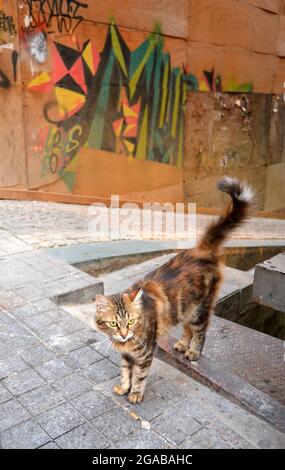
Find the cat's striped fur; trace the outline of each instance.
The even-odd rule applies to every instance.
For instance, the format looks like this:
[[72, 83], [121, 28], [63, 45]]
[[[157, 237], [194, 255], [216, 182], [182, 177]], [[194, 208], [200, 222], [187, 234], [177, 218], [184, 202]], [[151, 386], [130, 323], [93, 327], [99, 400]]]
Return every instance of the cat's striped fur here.
[[132, 403], [140, 402], [143, 398], [147, 376], [153, 359], [154, 351], [157, 340], [160, 336], [167, 334], [171, 327], [179, 322], [183, 323], [183, 334], [180, 340], [174, 346], [177, 351], [184, 353], [189, 360], [194, 361], [198, 359], [203, 347], [210, 315], [213, 310], [222, 276], [220, 257], [220, 247], [230, 232], [241, 224], [248, 215], [252, 194], [250, 188], [236, 180], [227, 177], [220, 181], [218, 186], [220, 190], [229, 194], [232, 198], [232, 202], [224, 215], [216, 221], [212, 222], [203, 235], [196, 248], [182, 251], [162, 266], [150, 273], [143, 279], [136, 283], [125, 292], [110, 296], [97, 295], [96, 300], [97, 307], [96, 322], [98, 329], [108, 335], [114, 347], [122, 353], [122, 371], [121, 384], [115, 386], [114, 392], [120, 395], [128, 394], [128, 400]]

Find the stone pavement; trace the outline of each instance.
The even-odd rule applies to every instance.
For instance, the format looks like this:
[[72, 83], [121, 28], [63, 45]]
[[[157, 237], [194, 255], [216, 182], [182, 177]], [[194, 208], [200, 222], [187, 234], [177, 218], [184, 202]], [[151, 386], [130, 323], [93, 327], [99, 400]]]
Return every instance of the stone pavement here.
[[36, 244], [26, 236], [30, 233], [30, 226], [24, 220], [20, 232], [27, 237], [21, 237], [11, 221], [17, 213], [12, 211], [2, 223], [0, 236], [0, 447], [5, 448], [211, 448], [285, 448], [285, 435], [220, 395], [183, 374], [176, 369], [156, 359], [153, 365], [144, 402], [136, 407], [127, 404], [126, 399], [113, 396], [111, 391], [113, 383], [119, 378], [119, 356], [109, 349], [105, 340], [85, 322], [73, 316], [52, 300], [57, 296], [76, 290], [89, 297], [102, 289], [102, 283], [62, 261], [35, 250]]
[[[73, 204], [52, 203], [35, 201], [24, 201], [0, 200], [0, 229], [3, 229], [2, 235], [11, 233], [21, 242], [26, 242], [35, 248], [44, 247], [51, 247], [69, 245], [81, 243], [91, 243], [101, 240], [111, 240], [108, 234], [99, 234], [96, 232], [88, 230], [91, 226], [88, 224], [95, 219], [90, 214], [90, 206], [77, 205]], [[234, 233], [233, 238], [242, 239], [266, 239], [270, 240], [285, 239], [285, 220], [280, 220], [265, 218], [252, 218], [238, 230]], [[197, 233], [200, 234], [207, 224], [212, 219], [212, 215], [197, 215]], [[130, 238], [139, 238], [139, 231], [134, 226], [134, 232], [132, 237], [127, 237], [122, 233], [115, 237], [121, 239]], [[14, 250], [13, 245], [7, 246], [0, 243], [0, 256], [5, 253], [5, 249], [9, 252]], [[167, 238], [163, 227], [162, 233], [157, 235], [158, 238], [163, 239]], [[114, 214], [118, 209], [113, 209]]]

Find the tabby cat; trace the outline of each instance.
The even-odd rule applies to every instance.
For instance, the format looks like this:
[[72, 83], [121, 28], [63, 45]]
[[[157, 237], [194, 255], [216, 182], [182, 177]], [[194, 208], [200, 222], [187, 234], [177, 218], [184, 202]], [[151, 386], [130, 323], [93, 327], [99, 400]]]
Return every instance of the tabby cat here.
[[249, 187], [235, 179], [225, 177], [218, 184], [219, 189], [231, 196], [232, 201], [224, 215], [210, 224], [196, 247], [182, 251], [162, 266], [148, 274], [125, 292], [109, 296], [98, 294], [96, 298], [96, 325], [99, 331], [107, 334], [115, 349], [122, 353], [121, 376], [121, 383], [114, 386], [114, 392], [119, 395], [128, 394], [128, 401], [134, 404], [142, 401], [147, 378], [153, 358], [157, 339], [161, 336], [167, 334], [171, 327], [182, 321], [183, 333], [181, 338], [174, 346], [175, 350], [184, 354], [191, 361], [196, 361], [201, 353], [211, 312], [213, 311], [222, 277], [221, 254], [220, 248], [230, 232], [241, 224], [249, 214], [253, 194]]

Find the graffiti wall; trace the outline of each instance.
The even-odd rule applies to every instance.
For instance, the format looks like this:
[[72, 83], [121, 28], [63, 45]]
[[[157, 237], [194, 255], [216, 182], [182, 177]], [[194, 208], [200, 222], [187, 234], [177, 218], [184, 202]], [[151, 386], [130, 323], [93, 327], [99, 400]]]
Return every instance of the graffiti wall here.
[[96, 149], [128, 157], [131, 164], [132, 159], [165, 163], [181, 169], [183, 156], [184, 108], [186, 102], [187, 88], [197, 87], [195, 77], [185, 74], [181, 68], [172, 66], [170, 54], [163, 51], [163, 39], [159, 31], [150, 35], [132, 51], [114, 23], [106, 29], [105, 43], [102, 50], [98, 49], [96, 39], [88, 39], [79, 44], [71, 40], [68, 46], [56, 41], [50, 41], [46, 45], [46, 38], [42, 32], [33, 33], [27, 40], [28, 46], [34, 44], [32, 54], [39, 63], [44, 62], [45, 51], [49, 50], [51, 59], [50, 68], [34, 77], [27, 86], [28, 91], [48, 96], [48, 100], [43, 106], [44, 125], [38, 131], [31, 149], [31, 158], [42, 158], [40, 174], [43, 179], [52, 175], [58, 176], [65, 182], [68, 189], [73, 190], [76, 178], [76, 158], [81, 148]]
[[[278, 30], [280, 10], [268, 0], [259, 7], [249, 0], [245, 2], [222, 0], [218, 2], [181, 0], [177, 2], [165, 0], [162, 7], [156, 0], [127, 0], [123, 2], [104, 0], [24, 0], [11, 2], [0, 0], [0, 88], [6, 101], [17, 92], [22, 102], [21, 118], [25, 142], [22, 146], [21, 174], [25, 174], [25, 180], [16, 177], [15, 184], [23, 184], [27, 190], [58, 194], [107, 198], [112, 194], [119, 194], [125, 200], [168, 200], [177, 201], [183, 199], [183, 170], [185, 163], [186, 108], [188, 109], [190, 92], [221, 93], [270, 93], [281, 88], [281, 76], [275, 69], [282, 59], [257, 28], [249, 27], [250, 20], [255, 26], [258, 18], [264, 32], [276, 30], [276, 36], [281, 34]], [[5, 53], [5, 67], [1, 63]], [[235, 18], [241, 19], [236, 27]]]
[[184, 149], [185, 108], [188, 89], [198, 90], [198, 83], [194, 75], [186, 71], [186, 49], [184, 40], [165, 37], [159, 23], [152, 21], [152, 31], [135, 31], [118, 25], [114, 16], [105, 25], [91, 24], [87, 21], [90, 2], [59, 2], [47, 3], [28, 0], [22, 13], [23, 24], [21, 35], [24, 61], [25, 97], [27, 108], [27, 135], [29, 187], [54, 192], [61, 192], [108, 197], [113, 193], [118, 193], [127, 199], [137, 199], [153, 198], [154, 194], [172, 192], [174, 199], [182, 197], [182, 169]]

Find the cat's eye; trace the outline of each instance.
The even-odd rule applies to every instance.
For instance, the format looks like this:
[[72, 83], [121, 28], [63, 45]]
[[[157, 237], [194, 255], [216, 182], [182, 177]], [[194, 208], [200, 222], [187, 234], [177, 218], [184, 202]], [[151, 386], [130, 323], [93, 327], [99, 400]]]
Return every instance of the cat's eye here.
[[128, 325], [133, 325], [135, 323], [135, 319], [129, 319], [128, 321]]
[[117, 321], [110, 321], [109, 324], [112, 328], [118, 327], [116, 326], [118, 325]]

